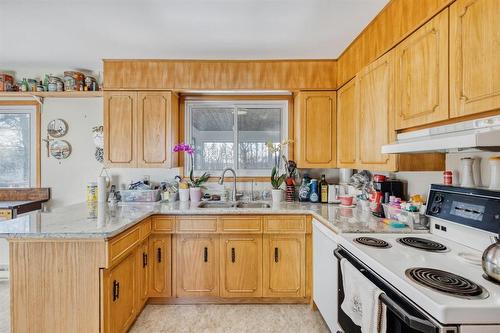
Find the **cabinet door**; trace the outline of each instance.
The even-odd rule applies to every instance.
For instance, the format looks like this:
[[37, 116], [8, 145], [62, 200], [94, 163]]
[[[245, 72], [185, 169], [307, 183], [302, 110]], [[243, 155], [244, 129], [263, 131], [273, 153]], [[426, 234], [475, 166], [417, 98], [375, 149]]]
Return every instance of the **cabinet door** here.
[[172, 92], [140, 92], [138, 95], [138, 134], [138, 167], [172, 167], [172, 162], [171, 157], [178, 155], [170, 153], [171, 148], [173, 144], [172, 139], [171, 132], [176, 131], [178, 124], [173, 122], [172, 97]]
[[452, 118], [488, 111], [500, 109], [500, 30], [498, 24], [498, 18], [500, 14], [500, 8], [498, 0], [458, 0], [450, 6], [450, 114]]
[[298, 93], [295, 104], [298, 111], [296, 114], [296, 126], [297, 132], [295, 136], [295, 150], [297, 154], [297, 162], [299, 167], [310, 168], [329, 168], [336, 167], [336, 93], [332, 91], [323, 91], [319, 92], [302, 92]]
[[146, 302], [149, 296], [150, 274], [150, 268], [149, 244], [148, 239], [145, 239], [138, 247], [136, 253], [137, 276], [138, 287], [137, 290], [137, 305], [136, 307], [137, 311], [140, 311]]
[[396, 170], [395, 155], [381, 154], [381, 146], [387, 144], [395, 139], [394, 120], [394, 114], [392, 105], [393, 79], [392, 52], [391, 51], [363, 69], [356, 77], [356, 83], [358, 106], [358, 123], [359, 128], [358, 139], [358, 148], [359, 160], [361, 167], [370, 170], [377, 170], [392, 171]]
[[394, 89], [396, 120], [396, 129], [407, 128], [431, 123], [448, 119], [448, 10], [446, 9], [402, 42], [395, 50], [395, 82]]
[[137, 159], [136, 134], [137, 130], [136, 117], [136, 111], [137, 93], [133, 92], [104, 92], [104, 159], [107, 166], [124, 167], [135, 167], [137, 164]]
[[262, 235], [254, 234], [250, 235], [226, 235], [221, 237], [221, 297], [262, 297]]
[[337, 98], [337, 117], [338, 121], [337, 134], [337, 167], [355, 168], [357, 159], [357, 151], [356, 153], [358, 136], [357, 129], [357, 120], [356, 97], [355, 93], [356, 83], [355, 78], [347, 83], [338, 91]]
[[109, 315], [105, 318], [109, 332], [126, 332], [128, 328], [133, 322], [136, 314], [135, 307], [136, 287], [137, 289], [136, 276], [136, 253], [132, 252], [116, 266], [108, 272], [106, 296], [109, 305], [108, 312]]
[[176, 256], [177, 264], [177, 270], [176, 274], [177, 278], [177, 296], [219, 296], [219, 235], [206, 235], [198, 234], [190, 235], [184, 234], [177, 236]]
[[171, 247], [171, 235], [151, 235], [149, 242], [149, 257], [148, 261], [150, 265], [151, 272], [150, 287], [150, 297], [172, 297], [172, 291], [171, 275], [172, 270]]
[[264, 260], [263, 283], [263, 297], [305, 297], [305, 234], [268, 234], [264, 236], [263, 256]]

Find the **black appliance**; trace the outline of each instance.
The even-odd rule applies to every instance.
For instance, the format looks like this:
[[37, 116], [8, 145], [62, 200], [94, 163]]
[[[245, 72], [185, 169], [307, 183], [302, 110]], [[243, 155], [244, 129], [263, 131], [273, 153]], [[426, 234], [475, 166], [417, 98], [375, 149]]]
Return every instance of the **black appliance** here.
[[405, 197], [404, 183], [398, 180], [386, 179], [382, 181], [373, 181], [373, 187], [376, 192], [378, 192], [376, 198], [375, 205], [372, 206], [372, 215], [379, 217], [385, 217], [383, 209], [381, 204], [388, 203], [391, 196], [395, 196], [404, 200], [406, 196]]

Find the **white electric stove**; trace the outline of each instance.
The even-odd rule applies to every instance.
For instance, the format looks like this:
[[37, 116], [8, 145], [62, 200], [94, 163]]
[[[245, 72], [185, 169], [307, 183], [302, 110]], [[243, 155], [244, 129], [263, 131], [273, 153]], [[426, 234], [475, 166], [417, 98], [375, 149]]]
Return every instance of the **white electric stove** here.
[[[468, 189], [439, 185], [431, 185], [427, 214], [431, 219], [431, 233], [397, 234], [343, 234], [338, 237], [339, 249], [337, 258], [348, 258], [376, 284], [388, 287], [387, 299], [388, 309], [394, 310], [396, 320], [407, 323], [408, 327], [394, 332], [476, 332], [487, 333], [500, 332], [500, 284], [484, 277], [481, 265], [481, 256], [483, 251], [491, 242], [491, 237], [497, 235], [500, 229], [500, 193], [481, 189]], [[344, 318], [344, 326], [350, 327], [349, 318]], [[355, 328], [344, 328], [346, 333]], [[402, 324], [395, 323], [393, 328]]]

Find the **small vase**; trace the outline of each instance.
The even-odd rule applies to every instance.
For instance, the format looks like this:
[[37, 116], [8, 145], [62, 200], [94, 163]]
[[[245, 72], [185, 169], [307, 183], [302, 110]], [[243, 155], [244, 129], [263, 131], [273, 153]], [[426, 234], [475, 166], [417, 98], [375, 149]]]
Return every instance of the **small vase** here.
[[189, 201], [190, 193], [190, 189], [179, 189], [179, 199], [181, 202], [185, 202]]
[[273, 189], [272, 192], [272, 199], [273, 203], [278, 203], [282, 201], [282, 199], [283, 191], [280, 189]]
[[190, 190], [190, 194], [191, 202], [200, 202], [201, 200], [201, 188], [199, 187], [191, 187]]

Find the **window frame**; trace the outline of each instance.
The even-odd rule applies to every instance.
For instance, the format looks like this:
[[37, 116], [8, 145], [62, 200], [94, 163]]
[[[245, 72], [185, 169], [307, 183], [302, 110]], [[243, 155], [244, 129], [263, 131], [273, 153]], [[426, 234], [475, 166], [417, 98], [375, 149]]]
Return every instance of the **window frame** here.
[[[0, 101], [0, 113], [28, 113], [31, 115], [30, 124], [31, 129], [30, 142], [31, 147], [30, 152], [30, 183], [28, 188], [33, 187], [41, 187], [41, 156], [40, 152], [41, 142], [41, 138], [40, 134], [41, 126], [40, 106], [38, 102], [32, 101], [18, 100], [20, 101]], [[0, 187], [4, 189], [9, 187]]]
[[[282, 99], [272, 99], [268, 100], [264, 99], [248, 100], [222, 100], [186, 100], [185, 104], [184, 141], [192, 145], [191, 128], [192, 110], [195, 106], [196, 108], [205, 107], [210, 107], [233, 108], [235, 112], [233, 112], [234, 120], [233, 141], [227, 141], [233, 143], [233, 160], [237, 177], [268, 177], [272, 169], [240, 169], [235, 167], [238, 165], [238, 130], [237, 113], [238, 108], [281, 108], [281, 127], [280, 131], [281, 137], [281, 142], [289, 139], [289, 111], [290, 103], [288, 99], [284, 98]], [[184, 166], [183, 170], [185, 175], [189, 175], [190, 169], [190, 157], [184, 157]], [[217, 176], [223, 170], [206, 170], [213, 176]], [[285, 147], [283, 153], [288, 159], [289, 153], [289, 148]], [[195, 170], [194, 175], [199, 177], [205, 170], [198, 171]]]

